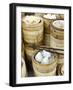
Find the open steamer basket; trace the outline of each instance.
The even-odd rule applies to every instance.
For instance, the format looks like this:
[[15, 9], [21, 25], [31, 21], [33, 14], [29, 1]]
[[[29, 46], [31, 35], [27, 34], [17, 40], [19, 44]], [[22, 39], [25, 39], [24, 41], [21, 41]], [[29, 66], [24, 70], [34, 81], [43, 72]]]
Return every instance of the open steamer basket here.
[[[36, 76], [56, 76], [57, 74], [57, 70], [58, 58], [58, 54], [61, 54], [59, 53], [57, 52], [60, 50], [56, 49], [58, 50], [51, 48], [46, 47], [48, 46], [39, 46], [37, 47], [38, 51], [35, 52], [32, 58], [32, 63], [35, 77]], [[50, 62], [49, 63], [45, 63], [45, 64], [41, 62], [38, 62], [35, 57], [36, 57], [36, 56], [39, 52], [43, 52], [44, 49], [45, 51], [51, 54], [51, 56], [49, 58]], [[61, 52], [62, 55], [64, 53]], [[41, 61], [42, 61], [42, 60], [41, 59]]]

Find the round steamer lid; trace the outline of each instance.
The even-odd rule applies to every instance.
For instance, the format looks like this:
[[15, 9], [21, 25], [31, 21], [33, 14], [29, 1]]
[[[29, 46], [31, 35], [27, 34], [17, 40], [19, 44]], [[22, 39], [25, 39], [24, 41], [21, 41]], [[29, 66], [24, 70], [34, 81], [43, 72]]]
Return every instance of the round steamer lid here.
[[56, 28], [63, 30], [64, 30], [64, 20], [57, 20], [53, 22], [52, 25]]
[[22, 21], [26, 24], [31, 25], [38, 24], [40, 22], [41, 18], [37, 16], [31, 15], [29, 16], [25, 16]]

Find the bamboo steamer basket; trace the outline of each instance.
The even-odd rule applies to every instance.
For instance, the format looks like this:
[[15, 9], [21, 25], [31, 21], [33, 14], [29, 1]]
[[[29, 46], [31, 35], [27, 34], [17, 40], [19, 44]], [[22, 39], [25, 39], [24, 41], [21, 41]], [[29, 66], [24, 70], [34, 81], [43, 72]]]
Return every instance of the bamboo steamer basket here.
[[[58, 20], [54, 21], [51, 25], [50, 39], [50, 47], [55, 48], [65, 49], [64, 48], [64, 20]], [[58, 25], [62, 24], [61, 27], [57, 25], [60, 24]]]
[[45, 18], [43, 16], [44, 22], [44, 27], [45, 31], [44, 32], [48, 34], [50, 34], [50, 24], [55, 20], [57, 19], [53, 19]]
[[56, 76], [56, 68], [53, 68], [55, 69], [50, 72], [44, 73], [39, 72], [37, 69], [36, 70], [34, 66], [33, 70], [34, 68], [34, 75], [38, 77], [39, 76]]
[[21, 63], [21, 77], [26, 77], [27, 75], [27, 73], [25, 61], [23, 57], [22, 56]]
[[44, 44], [50, 47], [50, 34], [44, 34]]
[[[49, 46], [50, 48], [50, 24], [55, 20], [57, 19], [55, 18], [51, 19], [53, 18], [50, 19], [49, 17], [44, 17], [43, 15], [44, 23], [44, 44]], [[52, 15], [56, 15], [54, 14], [53, 14]], [[55, 16], [55, 17], [56, 17], [57, 16]]]
[[64, 74], [64, 64], [60, 64], [59, 66], [58, 64], [57, 70], [57, 74], [63, 76]]
[[64, 55], [59, 54], [58, 56], [58, 60], [57, 67], [58, 75], [63, 75], [63, 71], [65, 70], [61, 70], [62, 68], [63, 65], [64, 67]]
[[58, 64], [63, 64], [64, 62], [64, 55], [58, 54]]
[[58, 58], [57, 60], [59, 60], [57, 62], [60, 66], [60, 64], [64, 64], [64, 50], [62, 49], [58, 50], [55, 51], [59, 54], [57, 54]]
[[26, 63], [28, 71], [29, 73], [30, 71], [33, 72], [32, 61], [32, 57], [33, 55], [37, 50], [31, 47], [26, 44], [24, 49], [26, 57], [25, 56], [26, 60]]
[[60, 17], [61, 14], [55, 14], [56, 16], [56, 20], [60, 20], [61, 19], [61, 15]]
[[[41, 17], [38, 16], [33, 16], [33, 15], [32, 16], [27, 16], [30, 17], [30, 18], [28, 18], [28, 20], [26, 20], [26, 16], [22, 19], [22, 27], [23, 27], [23, 38], [24, 38], [24, 41], [26, 44], [36, 44], [36, 45], [40, 45], [42, 42], [43, 41], [43, 19]], [[31, 17], [33, 17], [31, 18]], [[31, 20], [30, 20], [31, 19]], [[31, 21], [31, 22], [30, 22]]]
[[22, 40], [21, 47], [21, 54], [24, 59], [25, 59], [24, 47], [24, 44]]
[[64, 14], [60, 14], [60, 18], [64, 20]]
[[[64, 49], [64, 29], [60, 28], [56, 25], [54, 27], [53, 23], [57, 21], [64, 21], [62, 20], [58, 20], [54, 21], [51, 25], [51, 29], [50, 38], [50, 46], [51, 48], [55, 48]], [[64, 62], [64, 52], [62, 52], [62, 54], [58, 54], [58, 57], [57, 62], [59, 68]], [[61, 53], [60, 51], [58, 52]]]
[[57, 75], [63, 75], [63, 73], [61, 73], [61, 69], [64, 64], [64, 55], [58, 54], [57, 65]]
[[27, 59], [31, 62], [33, 54], [38, 50], [36, 49], [35, 49], [27, 45], [25, 45], [25, 49], [24, 49]]
[[64, 63], [61, 68], [61, 75], [64, 75]]
[[35, 13], [35, 16], [38, 16], [43, 17], [44, 13]]
[[58, 48], [63, 49], [64, 47], [64, 40], [59, 40], [55, 38], [52, 36], [50, 36], [50, 47], [53, 48]]
[[21, 77], [26, 77], [27, 76], [27, 72], [26, 67], [25, 60], [24, 47], [23, 41], [22, 42], [21, 54]]
[[[37, 70], [38, 72], [43, 73], [48, 73], [52, 71], [56, 68], [57, 64], [57, 55], [56, 54], [52, 54], [52, 58], [51, 56], [52, 62], [48, 64], [42, 64], [35, 60], [35, 58], [36, 54], [40, 51], [38, 51], [33, 55], [32, 60], [33, 70]], [[33, 71], [35, 72], [37, 71]]]

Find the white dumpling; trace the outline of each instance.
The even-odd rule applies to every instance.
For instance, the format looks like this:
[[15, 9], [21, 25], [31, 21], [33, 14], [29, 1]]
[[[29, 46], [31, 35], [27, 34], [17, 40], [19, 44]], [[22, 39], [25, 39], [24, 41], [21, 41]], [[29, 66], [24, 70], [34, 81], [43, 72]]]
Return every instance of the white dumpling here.
[[40, 19], [41, 18], [33, 15], [28, 15], [23, 18], [23, 22], [25, 22], [27, 24], [32, 25], [30, 24], [35, 24], [39, 23]]
[[43, 58], [41, 52], [38, 52], [36, 56], [35, 57], [36, 61], [41, 62]]
[[51, 57], [51, 53], [47, 52], [48, 51], [43, 50], [43, 57]]
[[43, 18], [52, 19], [56, 19], [56, 15], [54, 14], [47, 14], [43, 16], [45, 17]]
[[48, 57], [44, 57], [41, 62], [41, 64], [48, 64], [49, 62]]

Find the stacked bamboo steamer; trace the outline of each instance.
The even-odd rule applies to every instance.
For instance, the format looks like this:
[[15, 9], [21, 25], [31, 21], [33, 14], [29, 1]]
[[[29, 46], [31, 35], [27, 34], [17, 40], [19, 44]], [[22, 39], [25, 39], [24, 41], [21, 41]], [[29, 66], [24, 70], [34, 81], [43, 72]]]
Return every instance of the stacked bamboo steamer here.
[[32, 47], [26, 44], [25, 46], [25, 50], [27, 61], [26, 61], [28, 64], [30, 66], [33, 54], [37, 51], [39, 50], [35, 49]]
[[[64, 20], [54, 20], [56, 21], [52, 22], [51, 26], [50, 39], [50, 47], [55, 48], [62, 50], [64, 50]], [[57, 67], [58, 71], [61, 70], [62, 65], [64, 65], [64, 52], [62, 52], [62, 54], [58, 54], [58, 69]], [[61, 52], [60, 50], [59, 53], [61, 53]], [[60, 75], [60, 73], [57, 74]]]
[[23, 19], [22, 23], [23, 31], [23, 36], [25, 44], [33, 44], [37, 45], [42, 43], [43, 37], [43, 19], [37, 16], [25, 16]]
[[64, 64], [61, 64], [57, 66], [58, 70], [57, 68], [57, 74], [60, 75], [64, 75]]
[[64, 20], [58, 20], [54, 21], [51, 25], [51, 29], [50, 38], [50, 46], [54, 48], [64, 49]]
[[35, 13], [35, 16], [38, 16], [43, 17], [44, 13]]
[[24, 47], [23, 42], [22, 42], [21, 55], [21, 77], [26, 77], [27, 75], [27, 71], [26, 67], [25, 60]]
[[26, 77], [27, 75], [27, 71], [25, 61], [23, 57], [22, 56], [21, 63], [21, 77]]
[[[35, 50], [32, 48], [34, 45], [41, 45], [43, 41], [43, 19], [41, 17], [33, 15], [28, 15], [30, 16], [24, 16], [22, 20], [22, 25], [23, 31], [22, 29], [23, 34], [23, 38], [24, 42], [25, 46], [24, 44], [25, 48], [24, 51], [25, 49], [26, 58], [27, 56], [27, 61], [26, 61], [28, 64], [29, 66], [31, 63], [32, 56], [33, 54], [36, 50]], [[32, 47], [30, 47], [31, 45]]]
[[60, 19], [60, 15], [58, 14], [48, 14], [50, 13], [43, 15], [44, 23], [44, 44], [50, 47], [50, 27], [51, 23], [57, 19]]
[[60, 19], [64, 20], [64, 14], [60, 14]]
[[[42, 52], [44, 51], [39, 51], [41, 50], [37, 51], [33, 56], [32, 59], [32, 63], [35, 76], [55, 76], [56, 74], [57, 60], [57, 55], [48, 51], [46, 51], [50, 54], [46, 62], [46, 59], [47, 55], [44, 60], [44, 58], [40, 59], [42, 58], [39, 56], [41, 52]], [[38, 58], [37, 56], [38, 54]], [[40, 60], [41, 60], [41, 61], [40, 62]]]
[[21, 46], [21, 55], [24, 59], [25, 57], [24, 48], [24, 44], [22, 39]]

